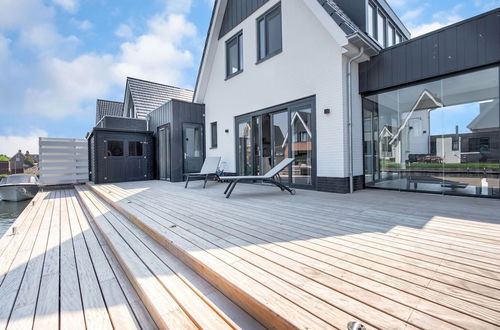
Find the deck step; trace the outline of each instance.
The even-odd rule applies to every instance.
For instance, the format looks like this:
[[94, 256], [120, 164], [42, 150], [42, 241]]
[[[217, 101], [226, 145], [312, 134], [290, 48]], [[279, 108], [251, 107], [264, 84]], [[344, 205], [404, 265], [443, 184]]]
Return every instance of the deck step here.
[[207, 282], [185, 264], [108, 203], [87, 187], [80, 186], [75, 188], [79, 197], [93, 219], [150, 313], [160, 328], [178, 329], [183, 328], [230, 329], [257, 329], [262, 327], [256, 320], [231, 301], [218, 290]]
[[[151, 237], [225, 294], [265, 326], [269, 328], [288, 329], [296, 328], [305, 329], [317, 328], [326, 329], [340, 327], [352, 320], [360, 321], [354, 317], [313, 296], [308, 294], [291, 284], [271, 276], [261, 269], [218, 246], [225, 246], [224, 240], [216, 241], [208, 241], [200, 238], [194, 227], [188, 230], [176, 224], [183, 221], [175, 218], [182, 215], [165, 214], [161, 216], [150, 211], [147, 205], [139, 205], [137, 200], [112, 193], [107, 187], [88, 184], [89, 188], [96, 193], [138, 226]], [[323, 311], [314, 315], [310, 310]], [[312, 307], [307, 309], [303, 306]]]

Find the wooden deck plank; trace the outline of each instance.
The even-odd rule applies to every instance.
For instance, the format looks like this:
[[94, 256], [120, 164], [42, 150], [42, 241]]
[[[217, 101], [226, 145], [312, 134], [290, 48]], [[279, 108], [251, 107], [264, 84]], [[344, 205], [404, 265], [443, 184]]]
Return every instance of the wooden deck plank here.
[[82, 283], [81, 288], [81, 295], [87, 329], [113, 329], [110, 317], [108, 313], [107, 307], [103, 297], [95, 271], [80, 222], [84, 223], [84, 219], [80, 220], [75, 208], [79, 206], [74, 203], [73, 197], [70, 197], [71, 206], [68, 210], [69, 221], [73, 238], [79, 282]]
[[60, 273], [60, 329], [85, 329], [86, 326], [81, 295], [80, 286], [83, 285], [79, 281], [75, 255], [75, 251], [73, 245], [73, 237], [69, 220], [69, 215], [68, 208], [72, 207], [69, 200], [69, 191], [61, 191], [61, 234], [60, 257], [61, 268]]
[[33, 329], [54, 329], [59, 328], [59, 302], [60, 288], [59, 284], [60, 266], [60, 235], [61, 201], [61, 191], [55, 191], [54, 194], [55, 199], [49, 227], [49, 234], [43, 267], [35, 315]]
[[[51, 196], [44, 194], [48, 199], [41, 202], [37, 206], [39, 210], [35, 216], [41, 219], [39, 228], [35, 225], [31, 230], [38, 230], [37, 236], [33, 236], [33, 247], [28, 264], [20, 285], [19, 291], [17, 294], [16, 300], [11, 312], [7, 329], [26, 329], [32, 327], [34, 318], [39, 289], [40, 282], [48, 238], [50, 220], [53, 202], [49, 203]], [[31, 221], [36, 222], [36, 217]], [[2, 305], [1, 309], [5, 308]]]
[[[26, 225], [19, 229], [18, 233], [13, 236], [5, 236], [9, 234], [7, 232], [1, 240], [7, 242], [0, 256], [0, 285], [2, 287], [3, 281], [11, 266], [13, 261], [21, 246], [25, 238], [32, 229], [33, 227], [33, 220], [29, 221], [26, 221]], [[46, 192], [43, 196], [42, 201], [49, 195]], [[32, 219], [36, 218], [37, 214], [36, 212], [32, 217], [28, 218]], [[39, 207], [36, 207], [34, 211], [39, 212]], [[30, 215], [33, 214], [28, 211]]]
[[77, 215], [82, 233], [86, 242], [95, 273], [112, 323], [114, 328], [125, 329], [135, 329], [140, 328], [128, 302], [110, 266], [94, 233], [89, 224], [89, 220], [85, 215], [81, 206], [76, 199], [74, 189], [69, 192], [70, 200]]
[[34, 217], [38, 207], [38, 204], [35, 208], [35, 204], [44, 199], [46, 195], [46, 194], [37, 194], [33, 199], [26, 207], [12, 224], [9, 228], [0, 238], [0, 258], [6, 250], [6, 248], [15, 235], [12, 235], [12, 228], [16, 226], [18, 233], [23, 232], [24, 228], [28, 228], [31, 223], [32, 218]]
[[109, 263], [116, 278], [127, 300], [139, 326], [143, 329], [159, 329], [139, 296], [130, 282], [121, 266], [106, 242], [100, 231], [96, 226], [91, 217], [87, 212], [86, 209], [83, 209], [85, 215], [89, 221], [90, 226], [94, 233], [103, 251], [106, 258]]
[[[343, 196], [333, 199], [319, 198], [295, 205], [294, 198], [266, 198], [255, 193], [228, 201], [224, 199], [219, 188], [216, 195], [208, 190], [184, 191], [180, 186], [159, 182], [94, 186], [103, 193], [114, 196], [114, 201], [127, 210], [137, 208], [131, 216], [163, 219], [162, 226], [181, 225], [199, 237], [207, 233], [214, 235], [211, 239], [220, 248], [232, 248], [231, 252], [264, 268], [278, 264], [318, 282], [323, 279], [301, 267], [306, 266], [323, 273], [335, 274], [353, 282], [361, 276], [389, 286], [404, 293], [384, 293], [401, 302], [405, 295], [419, 297], [414, 302], [415, 309], [410, 323], [424, 325], [429, 313], [457, 325], [493, 327], [499, 323], [499, 306], [500, 270], [497, 252], [500, 244], [500, 223], [481, 207], [475, 207], [462, 218], [457, 210], [462, 204], [451, 197], [449, 204], [440, 209], [424, 195], [421, 199], [432, 204], [420, 214], [416, 208], [408, 208], [400, 198], [388, 202], [389, 213], [373, 203], [363, 204]], [[361, 286], [377, 292], [377, 286], [369, 282], [357, 281]], [[481, 200], [479, 204], [493, 207], [490, 201]], [[182, 228], [174, 227], [172, 231], [178, 235]], [[273, 218], [269, 218], [269, 208], [273, 209]], [[466, 232], [468, 223], [472, 225], [471, 232]], [[258, 187], [250, 187], [251, 191], [260, 191]]]
[[[423, 298], [431, 298], [436, 301], [440, 302], [447, 299], [447, 306], [452, 307], [457, 306], [472, 313], [474, 312], [478, 315], [494, 324], [500, 321], [500, 317], [498, 313], [485, 308], [476, 308], [475, 304], [468, 304], [460, 300], [437, 293], [429, 295], [426, 289], [418, 286], [412, 285], [412, 283], [398, 281], [389, 276], [358, 267], [358, 272], [367, 278], [353, 276], [352, 282], [361, 285], [368, 280], [372, 278], [376, 278], [380, 284], [388, 284], [393, 287], [407, 292], [406, 296], [412, 301], [412, 297], [411, 293], [416, 294]], [[217, 228], [226, 232], [221, 235], [231, 234], [234, 243], [234, 238], [245, 237], [246, 241], [235, 245], [253, 249], [259, 249], [258, 255], [264, 256], [270, 252], [262, 249], [263, 244], [275, 242], [277, 238], [271, 237], [266, 241], [256, 238], [264, 235], [260, 232], [256, 233], [255, 238], [246, 234], [248, 230], [243, 233], [236, 230], [231, 230], [227, 228], [228, 219], [224, 219]], [[288, 269], [299, 269], [303, 270], [304, 265], [311, 265], [325, 274], [336, 274], [341, 282], [343, 277], [347, 277], [345, 272], [356, 270], [353, 264], [348, 263], [341, 269], [319, 262], [320, 258], [311, 259], [296, 253], [294, 258], [303, 262]], [[430, 303], [426, 303], [414, 297], [413, 308], [417, 303], [420, 309], [427, 308], [427, 312], [436, 315], [448, 315], [453, 321], [453, 316], [463, 323], [468, 318], [456, 313], [452, 310], [445, 310], [439, 305]], [[200, 212], [192, 224], [207, 231], [217, 236], [218, 231], [213, 229], [215, 223], [219, 222], [218, 217], [210, 216], [214, 213], [206, 212]], [[278, 243], [269, 250], [282, 252], [277, 255], [271, 255], [266, 258], [269, 260], [276, 260], [283, 257], [291, 259], [290, 255], [294, 254], [290, 248], [279, 248], [283, 243]], [[189, 214], [188, 211], [166, 206], [157, 206], [156, 208], [163, 214], [173, 211]], [[386, 288], [381, 291], [389, 297], [397, 296], [401, 299], [405, 297], [405, 292], [392, 292]], [[143, 201], [149, 203], [147, 207], [154, 205], [159, 205], [157, 198], [151, 196]], [[380, 299], [365, 297], [364, 301], [377, 301], [377, 305], [386, 311], [390, 309], [383, 306]], [[364, 287], [370, 287], [372, 291], [377, 292], [377, 283], [368, 283], [364, 283]], [[324, 277], [316, 279], [318, 283], [329, 283], [328, 279]], [[469, 319], [472, 325], [477, 325], [482, 321], [479, 319]], [[351, 288], [347, 288], [346, 292], [356, 292]], [[302, 249], [301, 253], [305, 254], [308, 250]], [[174, 199], [169, 199], [176, 204], [178, 201]], [[273, 265], [264, 266], [267, 270]], [[313, 271], [306, 272], [306, 274], [310, 273], [316, 275]], [[236, 229], [245, 223], [239, 223]], [[134, 198], [134, 205], [138, 201]], [[313, 280], [315, 276], [309, 276]], [[186, 218], [182, 220], [189, 222]], [[264, 261], [259, 264], [266, 264]], [[197, 229], [189, 229], [192, 231]], [[199, 235], [203, 235], [202, 231]]]

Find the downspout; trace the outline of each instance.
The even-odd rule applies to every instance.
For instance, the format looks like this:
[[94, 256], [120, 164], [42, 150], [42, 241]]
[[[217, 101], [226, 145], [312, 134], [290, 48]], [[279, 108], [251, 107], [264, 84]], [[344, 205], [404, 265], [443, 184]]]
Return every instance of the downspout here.
[[348, 109], [348, 132], [349, 140], [348, 144], [349, 148], [349, 188], [351, 195], [354, 191], [353, 182], [353, 138], [352, 119], [353, 107], [352, 102], [353, 104], [352, 89], [352, 63], [360, 58], [364, 55], [364, 47], [362, 46], [359, 51], [359, 53], [348, 61], [347, 68], [347, 91], [348, 103], [347, 101]]

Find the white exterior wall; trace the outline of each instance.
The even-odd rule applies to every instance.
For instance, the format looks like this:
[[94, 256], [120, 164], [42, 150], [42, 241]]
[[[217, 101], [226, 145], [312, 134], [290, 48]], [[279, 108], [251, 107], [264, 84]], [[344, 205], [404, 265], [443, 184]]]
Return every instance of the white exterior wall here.
[[[257, 36], [256, 19], [279, 1], [275, 0], [267, 3], [221, 39], [218, 44], [208, 83], [208, 87], [204, 98], [196, 101], [206, 103], [207, 156], [222, 156], [226, 172], [236, 172], [236, 165], [234, 120], [236, 116], [306, 97], [316, 95], [316, 120], [317, 176], [346, 177], [347, 143], [345, 138], [344, 77], [342, 48], [327, 31], [303, 0], [289, 0], [281, 2], [282, 12], [283, 52], [257, 65]], [[225, 42], [240, 30], [243, 30], [243, 72], [225, 81], [226, 69]], [[218, 148], [210, 150], [210, 122], [218, 122]], [[356, 137], [359, 141], [355, 146], [356, 150], [360, 149], [361, 129], [361, 119], [359, 115], [359, 125], [355, 126]], [[361, 162], [357, 162], [356, 173], [362, 174], [362, 155], [360, 155]], [[360, 100], [355, 98], [355, 113], [360, 112]], [[331, 114], [324, 114], [323, 109], [331, 109]], [[355, 83], [357, 87], [357, 70], [355, 70]], [[227, 128], [230, 133], [224, 133]]]

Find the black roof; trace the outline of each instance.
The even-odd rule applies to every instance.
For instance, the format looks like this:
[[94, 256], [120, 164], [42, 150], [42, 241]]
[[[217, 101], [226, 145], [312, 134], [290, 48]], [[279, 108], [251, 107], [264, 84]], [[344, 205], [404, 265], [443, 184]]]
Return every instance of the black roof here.
[[359, 32], [360, 30], [358, 26], [351, 20], [333, 0], [317, 0], [322, 6], [330, 16], [339, 26], [346, 34], [351, 34], [355, 32]]
[[192, 102], [194, 93], [192, 90], [184, 89], [168, 85], [147, 81], [135, 78], [127, 77], [127, 87], [130, 92], [135, 109], [138, 118], [145, 118], [147, 114], [173, 99], [189, 102]]
[[106, 100], [98, 99], [96, 103], [96, 124], [105, 116], [122, 116], [123, 114], [123, 102], [119, 102]]

